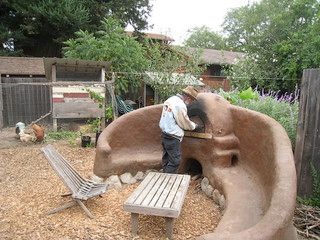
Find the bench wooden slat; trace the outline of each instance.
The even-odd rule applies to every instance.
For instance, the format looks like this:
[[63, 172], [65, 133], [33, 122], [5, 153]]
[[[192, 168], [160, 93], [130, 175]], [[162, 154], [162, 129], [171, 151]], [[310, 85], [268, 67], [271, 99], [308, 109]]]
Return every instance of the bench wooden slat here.
[[124, 210], [129, 212], [142, 214], [147, 215], [159, 216], [164, 217], [168, 217], [177, 218], [179, 215], [179, 210], [171, 208], [154, 207], [137, 205], [124, 205]]
[[[142, 181], [138, 187], [132, 194], [124, 204], [124, 210], [130, 212], [134, 214], [142, 214], [159, 216], [172, 218], [176, 218], [179, 216], [182, 206], [189, 184], [190, 180], [190, 176], [186, 175], [177, 174], [159, 173], [152, 173], [152, 177], [150, 174]], [[145, 191], [143, 190], [148, 189]]]
[[183, 176], [179, 175], [178, 175], [172, 188], [167, 198], [162, 207], [166, 208], [170, 208], [171, 205], [174, 198], [175, 198], [176, 194], [177, 191], [183, 178]]
[[182, 204], [185, 198], [189, 184], [190, 180], [190, 176], [188, 175], [184, 175], [181, 183], [179, 189], [178, 189], [175, 197], [172, 203], [171, 208], [176, 209], [180, 212], [182, 207]]
[[164, 189], [168, 183], [170, 179], [170, 175], [165, 175], [165, 179], [164, 180], [161, 184], [161, 185], [158, 189], [154, 197], [150, 203], [149, 204], [150, 207], [154, 207], [162, 193]]
[[169, 182], [165, 188], [159, 199], [156, 204], [155, 207], [162, 207], [165, 201], [171, 190], [172, 186], [173, 186], [177, 176], [176, 174], [172, 174], [170, 177]]
[[160, 176], [155, 183], [151, 190], [145, 197], [142, 203], [140, 204], [143, 206], [148, 206], [151, 201], [152, 201], [155, 196], [155, 194], [163, 182], [165, 178], [165, 175], [160, 175]]
[[155, 175], [155, 172], [150, 172], [135, 190], [126, 201], [125, 204], [133, 204], [136, 199], [137, 199], [140, 194], [141, 190], [142, 192], [144, 188]]
[[141, 192], [138, 197], [134, 202], [134, 204], [140, 205], [145, 198], [153, 187], [154, 185], [160, 177], [160, 175], [159, 174], [155, 174], [154, 176], [147, 185]]

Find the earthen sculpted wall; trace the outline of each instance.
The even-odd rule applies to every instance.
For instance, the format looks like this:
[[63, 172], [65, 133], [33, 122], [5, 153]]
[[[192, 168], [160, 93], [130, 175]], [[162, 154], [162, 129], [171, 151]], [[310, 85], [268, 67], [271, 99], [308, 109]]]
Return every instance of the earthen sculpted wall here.
[[[290, 140], [282, 126], [272, 119], [262, 114], [237, 107], [230, 104], [218, 95], [207, 93], [199, 93], [197, 102], [190, 109], [189, 113], [194, 121], [202, 121], [206, 127], [204, 131], [213, 135], [213, 139], [184, 138], [182, 145], [183, 154], [179, 172], [185, 172], [193, 161], [198, 161], [202, 167], [203, 175], [207, 177], [212, 185], [225, 195], [227, 203], [227, 207], [221, 220], [214, 232], [199, 237], [198, 239], [231, 240], [242, 240], [246, 239], [255, 240], [297, 240], [296, 232], [292, 224], [292, 220], [296, 196], [296, 177]], [[158, 105], [136, 110], [121, 117], [108, 126], [99, 137], [94, 166], [94, 173], [100, 177], [107, 177], [113, 174], [119, 174], [129, 171], [133, 172], [161, 167], [162, 148], [160, 138], [161, 134], [158, 125], [162, 107]]]

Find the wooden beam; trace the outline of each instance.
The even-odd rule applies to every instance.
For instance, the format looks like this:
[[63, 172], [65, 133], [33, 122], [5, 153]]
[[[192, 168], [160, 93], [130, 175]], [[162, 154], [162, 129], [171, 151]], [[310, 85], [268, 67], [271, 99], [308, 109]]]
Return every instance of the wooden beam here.
[[212, 139], [212, 134], [208, 133], [190, 132], [192, 131], [184, 131], [184, 136], [189, 137], [197, 138], [208, 139]]

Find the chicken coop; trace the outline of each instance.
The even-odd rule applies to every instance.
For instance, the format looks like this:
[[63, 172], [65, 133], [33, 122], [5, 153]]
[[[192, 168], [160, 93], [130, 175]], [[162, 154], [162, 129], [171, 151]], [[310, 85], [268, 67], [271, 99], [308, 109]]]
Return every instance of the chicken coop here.
[[50, 111], [50, 88], [45, 77], [44, 71], [43, 58], [11, 57], [0, 57], [0, 128], [5, 127], [13, 127], [18, 122], [30, 123], [41, 116], [44, 115]]
[[[53, 58], [10, 57], [0, 57], [0, 128], [15, 126], [17, 122], [23, 122], [29, 124], [38, 119], [46, 116], [42, 121], [48, 123], [52, 122], [56, 130], [59, 119], [69, 119], [104, 118], [104, 103], [102, 107], [91, 98], [89, 93], [93, 92], [100, 96], [105, 97], [107, 90], [113, 93], [113, 85], [109, 81], [105, 81], [105, 73], [109, 68], [109, 63], [102, 61], [92, 61], [71, 59]], [[108, 95], [112, 99], [114, 96]]]
[[57, 130], [58, 123], [59, 119], [76, 119], [97, 118], [101, 118], [101, 123], [104, 124], [105, 112], [105, 104], [102, 104], [96, 101], [92, 97], [92, 93], [105, 99], [107, 91], [105, 77], [105, 73], [108, 69], [110, 64], [108, 62], [67, 59], [53, 58], [44, 58], [44, 65], [46, 77], [52, 85], [51, 92], [51, 109], [52, 113], [53, 129]]

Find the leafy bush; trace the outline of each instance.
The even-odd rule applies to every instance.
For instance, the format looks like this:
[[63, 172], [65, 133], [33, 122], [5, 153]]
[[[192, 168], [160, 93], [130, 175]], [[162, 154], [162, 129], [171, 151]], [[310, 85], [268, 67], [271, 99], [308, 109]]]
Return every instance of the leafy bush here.
[[242, 104], [243, 107], [263, 113], [273, 118], [281, 124], [285, 129], [294, 147], [296, 137], [296, 132], [298, 116], [299, 109], [298, 102], [290, 103], [284, 101], [280, 101], [271, 97], [266, 97], [257, 101], [243, 101]]
[[103, 61], [110, 61], [111, 63], [110, 70], [118, 73], [115, 84], [117, 92], [121, 93], [125, 93], [129, 90], [129, 86], [136, 88], [140, 87], [142, 77], [134, 73], [144, 72], [148, 65], [148, 61], [145, 57], [146, 51], [142, 45], [132, 37], [126, 34], [120, 22], [113, 18], [105, 18], [101, 23], [100, 29], [93, 33], [81, 30], [75, 33], [76, 38], [70, 39], [64, 43], [65, 47], [63, 48], [65, 57], [70, 58], [76, 58], [88, 60]]
[[94, 118], [96, 119], [88, 120], [87, 121], [87, 122], [89, 129], [90, 132], [94, 132], [93, 133], [101, 130], [101, 119], [99, 118]]
[[46, 134], [46, 139], [50, 141], [51, 140], [66, 140], [70, 143], [68, 144], [75, 145], [76, 143], [76, 138], [80, 136], [79, 132], [67, 131], [51, 131], [47, 133]]
[[249, 88], [245, 90], [240, 92], [237, 90], [226, 92], [223, 90], [221, 88], [219, 94], [221, 95], [227, 100], [230, 102], [230, 103], [238, 105], [241, 100], [257, 100], [259, 99], [259, 95], [257, 91], [253, 91], [253, 90], [250, 86]]
[[110, 104], [106, 107], [105, 111], [105, 115], [106, 121], [110, 121], [108, 122], [112, 121], [113, 117], [113, 112], [112, 105]]
[[251, 87], [246, 90], [241, 92], [237, 90], [229, 92], [225, 92], [220, 90], [219, 94], [233, 104], [256, 111], [267, 115], [273, 118], [281, 124], [285, 129], [290, 139], [293, 147], [295, 144], [296, 136], [296, 132], [298, 117], [299, 108], [298, 97], [298, 91], [295, 92], [295, 94], [286, 94], [279, 96], [278, 92], [273, 92], [263, 93], [263, 91], [260, 95], [257, 91], [253, 91]]

